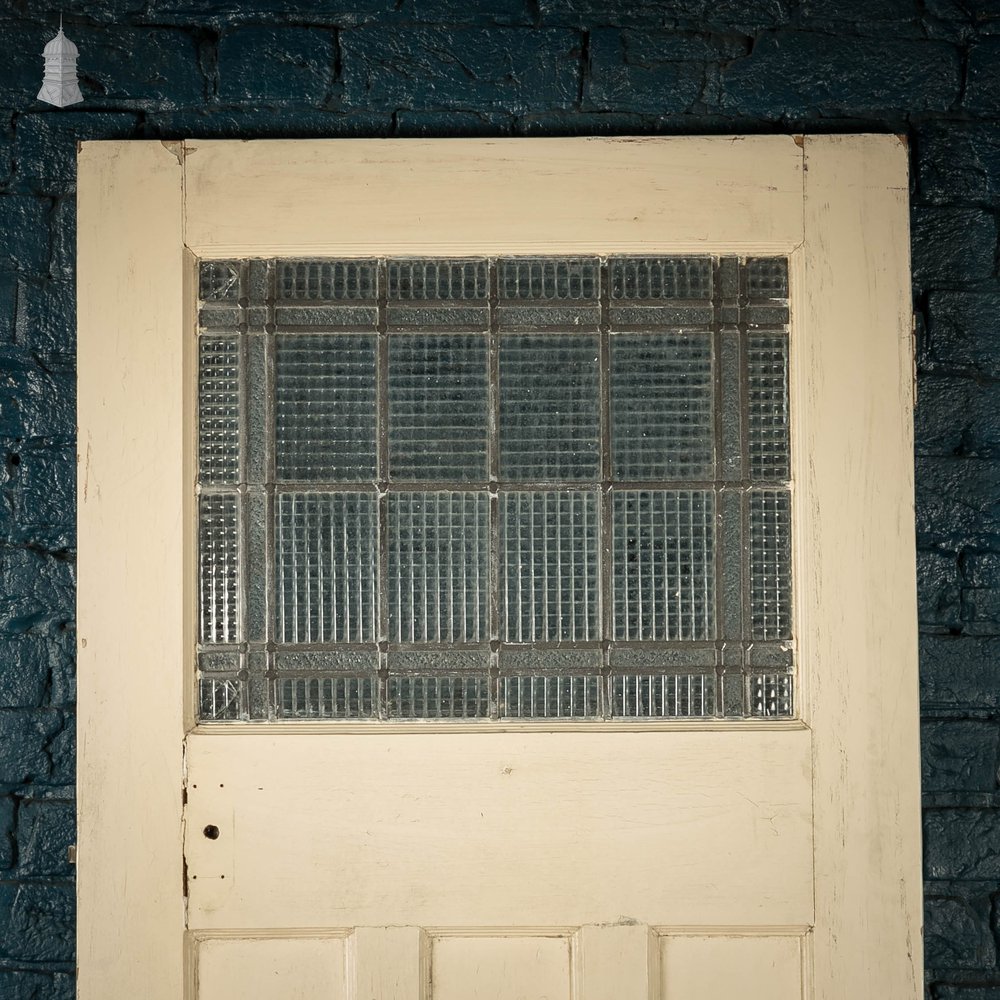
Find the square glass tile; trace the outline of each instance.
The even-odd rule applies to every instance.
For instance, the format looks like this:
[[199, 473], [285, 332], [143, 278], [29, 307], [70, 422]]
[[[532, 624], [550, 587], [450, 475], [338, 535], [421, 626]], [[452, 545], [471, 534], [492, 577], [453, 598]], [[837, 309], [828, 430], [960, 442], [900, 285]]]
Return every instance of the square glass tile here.
[[615, 480], [702, 480], [714, 478], [714, 381], [711, 334], [678, 332], [615, 334], [611, 339], [611, 383], [612, 467]]
[[503, 618], [502, 638], [507, 642], [520, 643], [592, 640], [598, 638], [599, 600], [599, 507], [597, 493], [588, 491], [503, 492], [500, 497], [502, 570], [501, 575]]
[[489, 548], [489, 497], [483, 492], [410, 492], [389, 494], [388, 503], [388, 578], [392, 583], [389, 594], [389, 629], [392, 642], [479, 642], [488, 638]]
[[208, 494], [202, 496], [199, 505], [200, 638], [202, 643], [230, 643], [238, 640], [238, 589], [240, 574], [238, 521], [238, 497], [234, 494]]
[[789, 477], [788, 348], [788, 338], [784, 332], [751, 334], [747, 340], [748, 417], [750, 475], [752, 479], [786, 481]]
[[239, 342], [236, 337], [216, 337], [204, 335], [199, 338], [198, 438], [199, 478], [203, 484], [236, 484], [240, 479], [239, 458]]
[[751, 633], [753, 638], [762, 640], [791, 638], [791, 562], [790, 495], [787, 490], [760, 490], [750, 492], [750, 587]]
[[349, 492], [337, 493], [277, 493], [276, 502], [274, 559], [276, 578], [275, 630], [278, 643], [354, 643], [375, 641], [377, 628], [378, 501], [374, 493]]
[[626, 300], [678, 299], [687, 300], [710, 300], [713, 293], [713, 271], [712, 260], [706, 257], [684, 258], [626, 258], [613, 258], [610, 264], [611, 288], [612, 298]]
[[597, 336], [564, 334], [520, 335], [503, 335], [500, 348], [500, 478], [527, 482], [596, 479], [600, 468], [599, 435], [600, 423], [598, 358], [599, 344]]
[[715, 504], [713, 492], [706, 490], [647, 490], [615, 492], [612, 497], [614, 591], [614, 639], [622, 641], [702, 640], [715, 638]]
[[376, 337], [368, 334], [283, 334], [275, 338], [275, 459], [277, 480], [340, 481], [374, 479], [376, 471]]
[[435, 480], [484, 481], [487, 476], [488, 405], [488, 357], [486, 337], [480, 334], [408, 334], [395, 334], [389, 338], [388, 417], [390, 478], [397, 480]]

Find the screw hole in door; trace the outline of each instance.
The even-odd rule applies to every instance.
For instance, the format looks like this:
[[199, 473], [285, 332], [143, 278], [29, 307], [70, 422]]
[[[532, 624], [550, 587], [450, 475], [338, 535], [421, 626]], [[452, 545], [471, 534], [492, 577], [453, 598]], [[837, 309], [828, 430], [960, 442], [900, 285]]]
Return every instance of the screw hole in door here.
[[214, 825], [210, 824], [205, 826], [203, 831], [204, 835], [207, 839], [214, 840], [218, 839], [220, 834], [219, 828]]

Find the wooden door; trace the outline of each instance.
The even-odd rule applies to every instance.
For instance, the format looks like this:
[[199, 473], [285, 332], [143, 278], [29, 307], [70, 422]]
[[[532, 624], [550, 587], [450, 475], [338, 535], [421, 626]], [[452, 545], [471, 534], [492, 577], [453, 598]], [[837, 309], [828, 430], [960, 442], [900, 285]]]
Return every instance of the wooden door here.
[[[767, 998], [918, 997], [921, 973], [910, 343], [905, 149], [894, 136], [619, 140], [86, 143], [80, 157], [80, 997], [454, 999]], [[208, 488], [197, 502], [198, 275], [209, 260], [234, 275], [272, 274], [282, 260], [371, 260], [386, 275], [395, 260], [481, 258], [490, 274], [520, 257], [594, 258], [605, 282], [620, 258], [713, 260], [714, 274], [781, 257], [789, 260], [791, 451], [786, 497], [791, 522], [794, 671], [740, 675], [741, 707], [696, 713], [615, 714], [614, 622], [595, 689], [602, 711], [527, 719], [500, 706], [505, 643], [484, 632], [492, 694], [483, 718], [405, 721], [382, 709], [344, 719], [287, 719], [276, 702], [254, 709], [252, 656], [280, 656], [282, 643], [231, 633], [244, 673], [206, 675], [198, 586]], [[386, 699], [395, 648], [373, 623], [374, 699]], [[230, 722], [197, 695], [197, 665], [212, 691], [235, 692]], [[715, 294], [716, 326], [747, 326]], [[257, 306], [242, 293], [230, 303], [238, 326]], [[614, 512], [611, 485], [594, 485], [594, 504]], [[489, 277], [489, 309], [502, 309], [502, 279]], [[377, 341], [386, 334], [384, 292], [378, 297]], [[278, 525], [277, 493], [260, 523]], [[719, 692], [730, 675], [719, 641]], [[553, 660], [566, 651], [543, 645], [531, 654]], [[600, 338], [613, 302], [601, 300]], [[243, 400], [263, 398], [251, 382]]]

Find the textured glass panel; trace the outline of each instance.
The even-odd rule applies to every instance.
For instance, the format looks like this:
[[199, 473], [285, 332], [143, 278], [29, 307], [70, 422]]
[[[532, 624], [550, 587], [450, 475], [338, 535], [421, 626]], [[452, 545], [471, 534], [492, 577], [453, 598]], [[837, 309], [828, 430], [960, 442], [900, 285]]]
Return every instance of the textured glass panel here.
[[204, 721], [226, 721], [239, 719], [244, 716], [242, 705], [242, 682], [235, 678], [224, 678], [216, 676], [202, 676], [199, 680], [199, 718]]
[[488, 269], [486, 260], [403, 259], [389, 261], [387, 266], [388, 278], [388, 298], [402, 300], [464, 300], [485, 299], [488, 294]]
[[399, 334], [389, 338], [389, 458], [390, 476], [395, 479], [468, 480], [486, 480], [487, 472], [488, 368], [486, 337], [480, 334]]
[[488, 637], [489, 539], [489, 499], [485, 492], [409, 492], [389, 495], [388, 508], [389, 625], [393, 642], [443, 641], [477, 642]]
[[275, 439], [276, 470], [278, 480], [348, 481], [374, 478], [376, 465], [375, 401], [376, 338], [372, 335], [362, 334], [318, 335], [281, 335], [276, 338]]
[[750, 714], [754, 716], [789, 716], [793, 714], [792, 690], [792, 678], [789, 674], [779, 673], [768, 673], [766, 674], [753, 674], [750, 678]]
[[713, 375], [711, 335], [666, 332], [650, 334], [615, 334], [611, 339], [611, 406], [613, 475], [618, 480], [713, 479], [714, 446]]
[[239, 545], [237, 525], [238, 500], [234, 494], [211, 494], [201, 496], [199, 507], [200, 620], [200, 638], [202, 643], [220, 643], [235, 642], [238, 636], [237, 619], [237, 599], [239, 576]]
[[241, 657], [238, 649], [213, 649], [199, 651], [197, 656], [198, 668], [201, 672], [208, 672], [212, 673], [227, 672], [234, 674], [238, 673], [241, 665]]
[[240, 267], [239, 262], [231, 261], [204, 261], [200, 263], [199, 286], [199, 296], [202, 301], [223, 300], [238, 300], [240, 293]]
[[652, 491], [617, 491], [613, 496], [613, 592], [614, 638], [621, 641], [696, 639], [715, 637], [714, 496], [708, 490]]
[[787, 480], [789, 473], [788, 370], [788, 338], [784, 333], [751, 334], [747, 339], [748, 407], [750, 477], [754, 479]]
[[229, 337], [203, 336], [199, 338], [199, 378], [198, 401], [199, 425], [199, 479], [202, 484], [235, 483], [239, 480], [239, 340]]
[[612, 298], [640, 300], [657, 298], [710, 299], [712, 295], [712, 260], [708, 258], [629, 258], [613, 258], [610, 263]]
[[277, 718], [351, 719], [361, 719], [372, 718], [376, 713], [377, 679], [373, 676], [354, 676], [300, 677], [282, 675], [274, 680], [274, 710]]
[[749, 495], [750, 517], [750, 575], [751, 637], [760, 640], [791, 638], [791, 584], [790, 495], [786, 490], [753, 490]]
[[501, 527], [503, 638], [511, 642], [584, 641], [598, 638], [598, 590], [599, 508], [596, 492], [514, 492], [501, 494]]
[[715, 673], [635, 674], [616, 675], [611, 677], [612, 713], [615, 717], [630, 718], [694, 718], [714, 715], [715, 709]]
[[432, 719], [478, 718], [489, 715], [489, 677], [485, 674], [462, 675], [448, 674], [411, 675], [407, 674], [391, 674], [388, 680], [388, 714], [390, 718], [413, 719]]
[[600, 675], [595, 675], [550, 674], [527, 676], [519, 675], [500, 677], [500, 715], [509, 718], [578, 718], [593, 717], [600, 714]]
[[500, 353], [500, 466], [502, 478], [524, 481], [539, 481], [596, 478], [599, 472], [599, 411], [598, 340], [596, 336], [556, 335], [507, 335], [502, 338]]
[[276, 583], [276, 628], [278, 642], [295, 643], [372, 641], [376, 636], [377, 498], [374, 493], [282, 493], [277, 496], [275, 543]]
[[328, 260], [309, 260], [305, 261], [282, 261], [277, 263], [277, 299], [326, 300], [356, 300], [373, 299], [377, 296], [376, 262], [364, 260], [332, 261]]
[[599, 297], [600, 283], [600, 266], [597, 258], [514, 258], [500, 260], [498, 264], [499, 294], [502, 299], [536, 300], [595, 299]]
[[788, 299], [788, 266], [786, 257], [752, 258], [747, 261], [747, 274], [748, 292], [750, 299]]

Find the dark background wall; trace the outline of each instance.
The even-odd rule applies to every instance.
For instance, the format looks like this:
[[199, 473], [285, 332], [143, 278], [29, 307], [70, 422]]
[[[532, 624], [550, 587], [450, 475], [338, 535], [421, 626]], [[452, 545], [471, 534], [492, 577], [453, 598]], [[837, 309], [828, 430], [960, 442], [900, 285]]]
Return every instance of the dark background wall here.
[[[12, 1000], [72, 997], [74, 959], [73, 871], [65, 851], [74, 839], [74, 579], [75, 545], [74, 335], [75, 141], [104, 138], [470, 136], [887, 130], [908, 135], [911, 149], [914, 298], [920, 339], [916, 461], [924, 772], [927, 978], [934, 1000], [1000, 1000], [1000, 401], [1000, 294], [997, 216], [1000, 209], [1000, 1], [992, 0], [500, 0], [368, 0], [223, 3], [195, 0], [67, 0], [58, 8], [27, 0], [5, 0], [0, 11], [0, 996]], [[68, 36], [79, 45], [84, 104], [63, 111], [37, 103], [43, 45], [54, 33], [62, 9]]]

